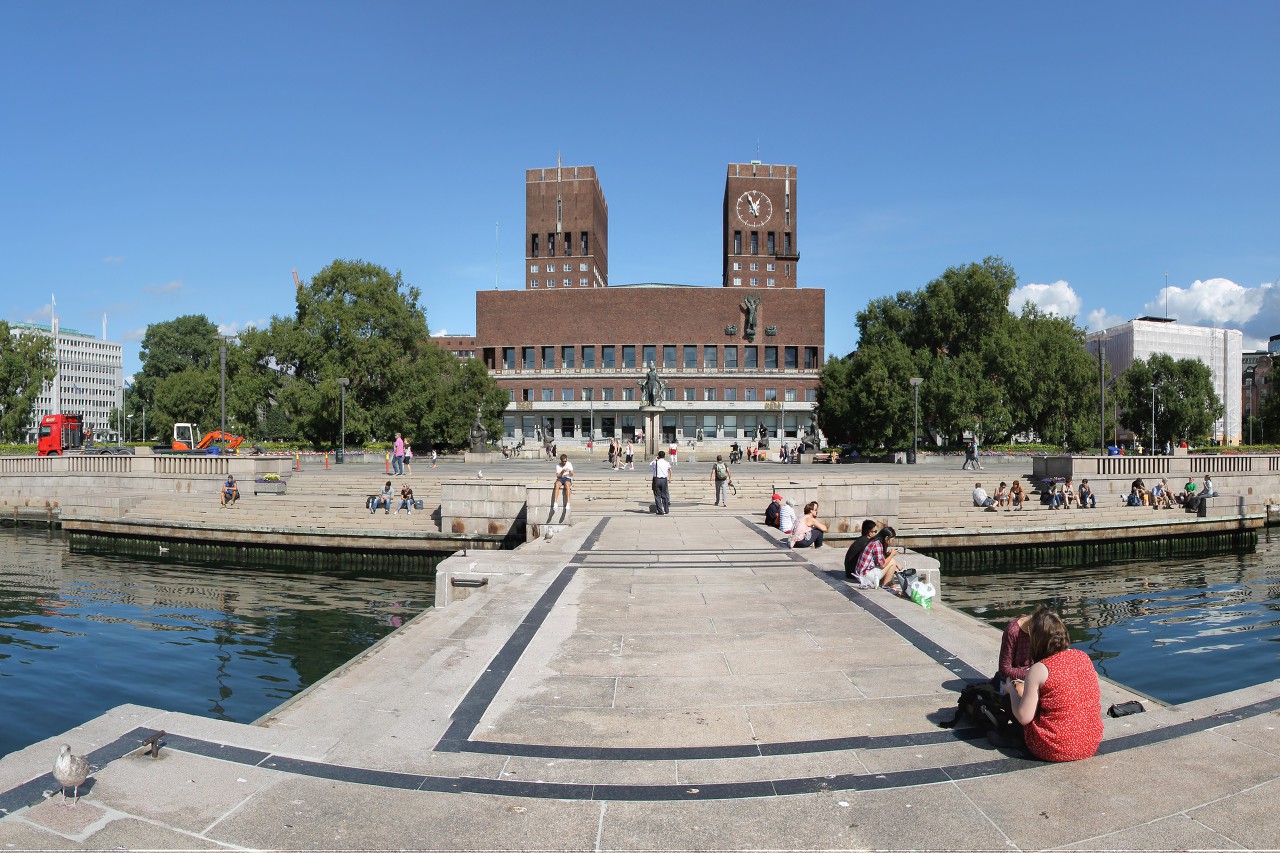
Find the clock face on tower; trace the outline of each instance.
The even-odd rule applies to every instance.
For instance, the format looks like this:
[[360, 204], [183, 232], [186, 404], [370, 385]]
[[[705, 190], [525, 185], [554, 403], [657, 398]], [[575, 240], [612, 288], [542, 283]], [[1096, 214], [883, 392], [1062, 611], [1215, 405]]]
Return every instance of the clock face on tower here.
[[768, 196], [759, 190], [748, 190], [739, 197], [736, 203], [736, 213], [740, 221], [748, 227], [761, 227], [770, 220], [772, 212], [772, 205]]

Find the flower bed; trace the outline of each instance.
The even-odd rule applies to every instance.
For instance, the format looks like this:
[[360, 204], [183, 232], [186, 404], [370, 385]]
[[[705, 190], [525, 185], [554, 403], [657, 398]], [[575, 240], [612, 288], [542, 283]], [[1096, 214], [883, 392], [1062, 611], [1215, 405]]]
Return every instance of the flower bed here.
[[253, 490], [255, 495], [262, 494], [285, 494], [287, 490], [287, 482], [279, 479], [273, 480], [260, 479], [255, 480]]

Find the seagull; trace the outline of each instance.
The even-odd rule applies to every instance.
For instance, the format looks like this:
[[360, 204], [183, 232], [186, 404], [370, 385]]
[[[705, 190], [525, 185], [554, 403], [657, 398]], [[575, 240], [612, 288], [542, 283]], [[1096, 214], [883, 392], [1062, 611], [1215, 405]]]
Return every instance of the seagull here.
[[482, 479], [484, 478], [483, 471], [478, 469], [477, 473], [477, 477], [478, 479]]
[[159, 554], [162, 555], [168, 553], [169, 550], [170, 549], [162, 545], [159, 548]]
[[78, 802], [78, 786], [84, 783], [89, 773], [89, 765], [85, 757], [72, 755], [70, 745], [63, 744], [59, 755], [54, 764], [53, 776], [62, 786], [63, 801], [65, 805], [65, 787], [72, 786], [74, 790], [73, 809]]

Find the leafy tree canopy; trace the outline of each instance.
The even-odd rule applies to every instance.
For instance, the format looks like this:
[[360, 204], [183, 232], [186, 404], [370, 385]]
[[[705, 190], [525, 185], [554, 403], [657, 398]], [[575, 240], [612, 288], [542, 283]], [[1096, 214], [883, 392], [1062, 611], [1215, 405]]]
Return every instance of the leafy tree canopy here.
[[874, 299], [855, 317], [861, 338], [857, 353], [827, 362], [820, 380], [818, 411], [823, 431], [834, 440], [872, 449], [910, 447], [914, 430], [914, 393], [908, 379], [922, 377], [919, 393], [921, 435], [953, 440], [972, 430], [988, 442], [1008, 440], [1013, 435], [1034, 433], [1044, 439], [1082, 446], [1099, 434], [1097, 416], [1097, 374], [1083, 344], [1084, 332], [1068, 320], [1043, 314], [1030, 305], [1017, 317], [1006, 307], [1018, 280], [1013, 269], [997, 257], [950, 269], [920, 290]]
[[56, 375], [53, 339], [35, 334], [12, 334], [8, 323], [0, 321], [0, 440], [14, 443], [25, 440], [26, 429], [32, 418], [37, 398], [46, 384], [52, 382]]
[[1154, 354], [1148, 360], [1136, 359], [1120, 377], [1116, 392], [1116, 401], [1121, 410], [1120, 421], [1127, 429], [1150, 440], [1153, 405], [1157, 443], [1168, 441], [1176, 444], [1183, 440], [1194, 443], [1207, 439], [1215, 421], [1223, 415], [1224, 408], [1213, 387], [1212, 376], [1208, 366], [1196, 359], [1175, 359], [1165, 354]]

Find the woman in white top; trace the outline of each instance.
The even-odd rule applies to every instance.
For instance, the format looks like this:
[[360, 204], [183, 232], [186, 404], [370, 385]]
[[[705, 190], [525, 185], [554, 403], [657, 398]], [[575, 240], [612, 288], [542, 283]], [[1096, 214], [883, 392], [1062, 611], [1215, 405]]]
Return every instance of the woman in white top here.
[[566, 454], [561, 454], [556, 469], [553, 491], [552, 507], [554, 508], [558, 494], [563, 488], [564, 498], [564, 505], [567, 509], [570, 503], [573, 471], [572, 463], [568, 461]]

